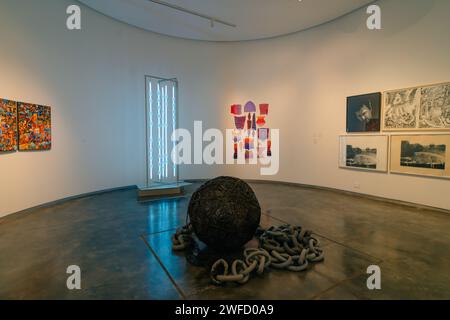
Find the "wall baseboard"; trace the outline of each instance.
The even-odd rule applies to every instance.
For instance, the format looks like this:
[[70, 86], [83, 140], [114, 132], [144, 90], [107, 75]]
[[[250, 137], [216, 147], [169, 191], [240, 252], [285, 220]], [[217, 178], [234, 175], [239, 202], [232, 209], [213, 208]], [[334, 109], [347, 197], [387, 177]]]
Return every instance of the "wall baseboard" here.
[[[450, 214], [450, 210], [403, 201], [355, 192], [328, 187], [312, 185], [291, 182], [253, 179], [244, 179], [247, 183], [260, 184], [275, 184], [307, 189], [314, 189], [321, 190], [358, 197], [403, 206], [420, 210], [428, 210], [446, 214]], [[24, 216], [34, 211], [34, 210], [48, 207], [56, 205], [69, 201], [103, 194], [117, 191], [121, 191], [137, 189], [137, 185], [131, 185], [129, 186], [125, 186], [100, 190], [81, 194], [68, 197], [57, 200], [32, 207], [0, 217], [0, 224], [5, 222], [8, 220], [13, 220]], [[211, 179], [184, 179], [184, 181], [191, 183], [202, 183]]]
[[[377, 201], [413, 208], [420, 210], [428, 210], [446, 214], [450, 214], [450, 210], [442, 208], [435, 207], [404, 201], [393, 199], [377, 196], [361, 193], [322, 186], [312, 185], [290, 182], [271, 180], [244, 179], [247, 183], [262, 184], [276, 184], [290, 186], [299, 188], [310, 189], [314, 189], [328, 191], [347, 195], [354, 196]], [[184, 181], [194, 183], [200, 183], [206, 181], [210, 179], [184, 179]]]
[[107, 193], [117, 191], [137, 189], [137, 185], [131, 185], [129, 186], [125, 186], [106, 189], [90, 192], [72, 196], [67, 197], [53, 201], [42, 204], [25, 209], [7, 215], [0, 218], [0, 224], [7, 221], [6, 219], [10, 220], [22, 217], [37, 209], [45, 208], [63, 203], [72, 200], [80, 199], [93, 196]]

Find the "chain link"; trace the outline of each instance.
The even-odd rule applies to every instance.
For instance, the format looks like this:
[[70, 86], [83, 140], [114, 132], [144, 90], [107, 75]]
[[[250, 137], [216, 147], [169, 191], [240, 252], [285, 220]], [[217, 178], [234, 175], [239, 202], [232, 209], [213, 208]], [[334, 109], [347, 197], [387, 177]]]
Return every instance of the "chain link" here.
[[[211, 267], [210, 275], [213, 283], [217, 285], [221, 285], [228, 282], [234, 282], [240, 284], [244, 284], [248, 282], [252, 273], [263, 275], [266, 270], [270, 268], [286, 270], [294, 272], [306, 271], [310, 263], [316, 263], [324, 260], [324, 254], [323, 250], [320, 246], [320, 240], [313, 236], [312, 231], [304, 229], [300, 226], [294, 226], [286, 224], [278, 227], [273, 226], [267, 229], [258, 228], [257, 233], [257, 237], [259, 241], [259, 248], [245, 248], [243, 254], [244, 260], [237, 259], [233, 261], [230, 270], [228, 262], [224, 259], [217, 260]], [[172, 237], [172, 249], [178, 251], [185, 250], [194, 243], [192, 224], [189, 224], [184, 227], [179, 229]]]
[[191, 223], [187, 225], [178, 229], [174, 235], [172, 235], [172, 249], [176, 251], [181, 251], [185, 250], [193, 244], [194, 240], [192, 235], [193, 231]]

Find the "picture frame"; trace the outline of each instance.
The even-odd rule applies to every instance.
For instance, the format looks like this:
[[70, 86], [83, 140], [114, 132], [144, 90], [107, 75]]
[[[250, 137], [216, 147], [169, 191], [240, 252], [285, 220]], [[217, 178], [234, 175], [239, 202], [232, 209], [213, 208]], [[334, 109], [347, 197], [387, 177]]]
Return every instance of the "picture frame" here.
[[341, 135], [339, 138], [339, 167], [344, 169], [361, 170], [367, 171], [387, 173], [388, 171], [389, 147], [389, 135]]
[[405, 134], [401, 135], [391, 135], [390, 140], [390, 173], [441, 178], [450, 178], [450, 134]]
[[17, 151], [18, 147], [18, 141], [17, 118], [17, 102], [10, 100], [4, 99], [0, 99], [0, 153], [4, 153], [13, 152]]
[[381, 92], [377, 92], [373, 93], [347, 97], [346, 118], [346, 133], [380, 132], [381, 128], [381, 108], [382, 96]]
[[419, 111], [418, 124], [419, 130], [444, 131], [450, 130], [450, 82], [426, 86], [421, 88], [421, 102]]
[[450, 130], [450, 82], [412, 87], [387, 91], [383, 92], [382, 105], [381, 127], [383, 132], [427, 131], [446, 131]]
[[27, 103], [21, 102], [17, 102], [18, 118], [18, 126], [19, 142], [18, 151], [39, 151], [50, 150], [52, 146], [51, 117], [51, 107], [47, 106]]

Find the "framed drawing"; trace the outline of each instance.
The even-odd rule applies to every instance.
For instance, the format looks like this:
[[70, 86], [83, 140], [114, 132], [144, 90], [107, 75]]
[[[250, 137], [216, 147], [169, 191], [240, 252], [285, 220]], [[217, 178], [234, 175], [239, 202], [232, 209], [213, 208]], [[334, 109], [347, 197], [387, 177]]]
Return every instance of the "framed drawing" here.
[[419, 129], [440, 130], [446, 130], [450, 129], [450, 82], [445, 84], [440, 84], [421, 88], [421, 100], [418, 123]]
[[348, 133], [365, 132], [380, 132], [381, 103], [381, 92], [374, 93], [348, 97], [347, 100], [347, 119], [346, 130]]
[[420, 88], [408, 88], [410, 89], [405, 89], [390, 91], [384, 93], [383, 114], [382, 120], [383, 124], [383, 130], [387, 131], [402, 130], [413, 130], [417, 128], [417, 122], [420, 103], [421, 92]]
[[412, 131], [435, 130], [450, 130], [450, 83], [444, 83], [433, 85], [403, 89], [385, 92], [383, 97], [382, 120], [382, 124], [383, 131]]
[[389, 150], [388, 146], [389, 142], [388, 136], [384, 135], [352, 135], [350, 136], [340, 136], [340, 148], [339, 165], [341, 168], [365, 170], [383, 172], [387, 172], [388, 166], [388, 154]]
[[393, 173], [397, 173], [417, 175], [450, 178], [450, 135], [391, 135], [391, 144], [390, 171]]
[[46, 106], [37, 105], [25, 103], [18, 103], [18, 117], [19, 139], [19, 151], [44, 150], [51, 150], [51, 108]]
[[2, 99], [0, 99], [0, 152], [11, 152], [17, 150], [17, 103], [13, 101]]

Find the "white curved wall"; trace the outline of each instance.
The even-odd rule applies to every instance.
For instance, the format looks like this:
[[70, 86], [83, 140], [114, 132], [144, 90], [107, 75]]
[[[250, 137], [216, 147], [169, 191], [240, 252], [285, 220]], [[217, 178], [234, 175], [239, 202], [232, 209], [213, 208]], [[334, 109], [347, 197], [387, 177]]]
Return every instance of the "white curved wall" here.
[[[262, 41], [233, 44], [233, 60], [229, 63], [233, 68], [233, 80], [228, 90], [230, 101], [244, 101], [250, 98], [271, 103], [269, 122], [272, 127], [281, 129], [281, 160], [280, 171], [277, 176], [264, 178], [330, 187], [443, 208], [450, 209], [450, 181], [421, 177], [353, 171], [338, 168], [338, 135], [345, 134], [346, 96], [409, 87], [419, 85], [450, 81], [450, 43], [448, 39], [450, 28], [450, 1], [444, 0], [423, 1], [419, 0], [382, 0], [377, 2], [382, 11], [382, 31], [369, 31], [366, 27], [366, 10], [360, 10], [335, 21], [310, 30], [285, 37]], [[259, 174], [257, 168], [228, 167], [228, 173], [254, 179]], [[232, 127], [229, 120], [226, 125]], [[357, 190], [354, 185], [361, 185]]]
[[[205, 126], [220, 127], [216, 109], [224, 102], [223, 84], [225, 80], [223, 71], [227, 66], [217, 63], [226, 59], [226, 50], [222, 45], [176, 39], [157, 35], [118, 22], [82, 6], [82, 31], [69, 31], [66, 27], [66, 8], [74, 1], [64, 0], [2, 0], [0, 4], [0, 38], [2, 42], [0, 53], [0, 97], [52, 106], [52, 123], [53, 143], [52, 150], [47, 152], [20, 152], [0, 155], [0, 216], [66, 197], [104, 189], [145, 183], [145, 85], [144, 78], [145, 74], [166, 77], [178, 77], [181, 86], [180, 95], [184, 108], [180, 110], [181, 126], [191, 128], [196, 113], [205, 119]], [[189, 170], [193, 176], [213, 175], [213, 168], [195, 167]]]
[[[182, 178], [212, 177], [221, 174], [232, 174], [245, 178], [282, 180], [337, 188], [450, 209], [450, 181], [415, 177], [349, 171], [337, 169], [338, 135], [345, 132], [345, 98], [350, 95], [450, 80], [450, 44], [445, 38], [450, 26], [447, 16], [450, 6], [447, 0], [424, 1], [418, 0], [382, 0], [383, 31], [371, 32], [365, 28], [366, 13], [361, 10], [331, 23], [294, 35], [263, 41], [221, 44], [180, 40], [157, 35], [122, 24], [82, 6], [82, 31], [68, 31], [65, 27], [65, 8], [73, 2], [66, 0], [4, 0], [0, 6], [0, 38], [3, 44], [0, 54], [0, 98], [52, 105], [53, 147], [50, 152], [0, 154], [0, 216], [61, 198], [103, 189], [143, 183], [145, 178], [144, 74], [177, 77], [180, 81], [180, 126], [191, 130], [194, 120], [203, 120], [205, 128], [232, 128], [232, 119], [228, 113], [230, 104], [250, 100], [271, 103], [270, 126], [281, 129], [281, 162], [279, 175], [271, 177], [261, 177], [257, 168], [234, 166], [190, 166], [181, 168]], [[362, 189], [352, 188], [357, 181]]]

